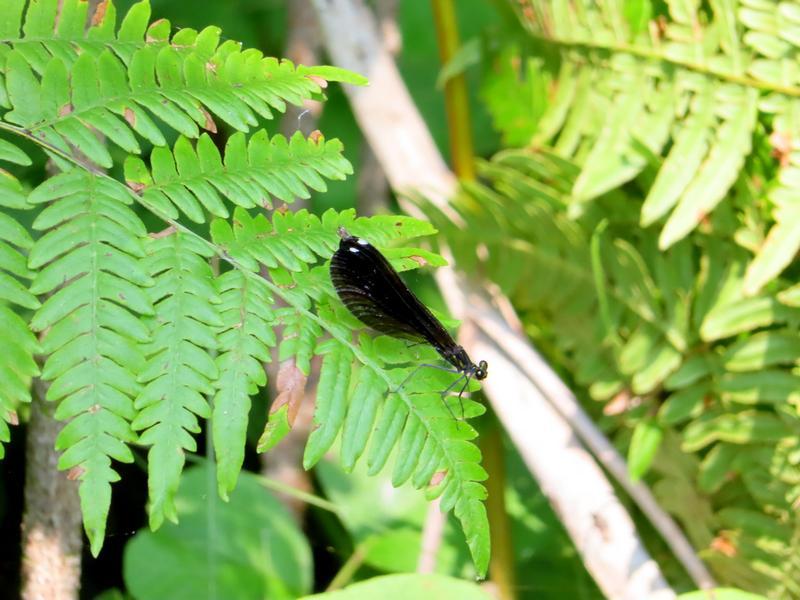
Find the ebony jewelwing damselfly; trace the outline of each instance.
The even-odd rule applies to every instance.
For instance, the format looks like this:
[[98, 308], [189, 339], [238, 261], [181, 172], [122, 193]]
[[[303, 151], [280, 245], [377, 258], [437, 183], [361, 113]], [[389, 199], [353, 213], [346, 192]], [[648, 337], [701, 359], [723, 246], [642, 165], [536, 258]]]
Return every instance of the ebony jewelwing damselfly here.
[[405, 284], [396, 271], [379, 251], [365, 240], [348, 234], [341, 226], [337, 231], [341, 239], [339, 246], [331, 259], [330, 272], [332, 282], [340, 299], [353, 315], [366, 325], [377, 331], [391, 336], [429, 344], [462, 375], [443, 392], [443, 396], [461, 380], [465, 382], [459, 393], [459, 399], [473, 377], [480, 381], [487, 377], [487, 362], [482, 360], [476, 365], [470, 358], [464, 348], [459, 346], [439, 321]]

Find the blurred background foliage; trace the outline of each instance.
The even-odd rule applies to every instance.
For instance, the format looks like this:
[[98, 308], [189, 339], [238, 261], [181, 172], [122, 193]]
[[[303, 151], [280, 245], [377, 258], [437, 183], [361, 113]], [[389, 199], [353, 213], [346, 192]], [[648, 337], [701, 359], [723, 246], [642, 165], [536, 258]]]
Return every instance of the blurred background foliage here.
[[[798, 82], [796, 63], [800, 11], [795, 4], [752, 1], [658, 2], [648, 0], [619, 3], [514, 1], [515, 19], [506, 19], [508, 42], [481, 54], [490, 63], [492, 99], [486, 103], [504, 140], [510, 146], [479, 164], [480, 181], [464, 184], [457, 206], [467, 225], [459, 230], [431, 209], [433, 220], [452, 244], [459, 267], [496, 281], [520, 313], [530, 335], [584, 398], [606, 431], [627, 451], [630, 475], [650, 482], [661, 504], [677, 518], [719, 582], [779, 598], [797, 598], [800, 488], [797, 401], [800, 394], [797, 261], [800, 225], [797, 194]], [[536, 98], [521, 112], [518, 98]]]

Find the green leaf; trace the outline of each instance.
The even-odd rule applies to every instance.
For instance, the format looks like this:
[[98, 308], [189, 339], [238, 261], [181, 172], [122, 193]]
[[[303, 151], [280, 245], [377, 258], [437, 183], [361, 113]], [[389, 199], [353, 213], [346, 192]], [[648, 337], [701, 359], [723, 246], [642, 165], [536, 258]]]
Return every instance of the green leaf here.
[[215, 305], [220, 302], [213, 285], [212, 273], [207, 261], [211, 251], [189, 234], [174, 232], [169, 235], [149, 240], [145, 265], [156, 284], [147, 291], [156, 311], [149, 328], [152, 340], [141, 348], [148, 359], [138, 374], [138, 380], [143, 388], [134, 401], [138, 413], [132, 424], [133, 430], [142, 431], [139, 442], [150, 447], [148, 454], [149, 525], [154, 531], [167, 519], [176, 521], [178, 516], [175, 498], [187, 451], [196, 452], [196, 443], [190, 434], [200, 432], [199, 418], [210, 418], [211, 412], [204, 394], [211, 394], [219, 371], [210, 353], [219, 347], [214, 330], [223, 324]]
[[788, 330], [782, 331], [767, 331], [759, 332], [735, 343], [726, 350], [721, 359], [723, 367], [729, 371], [753, 371], [780, 364], [792, 364], [800, 360], [800, 339], [795, 332]]
[[3, 160], [17, 164], [27, 166], [31, 164], [31, 159], [21, 150], [13, 144], [5, 140], [0, 140], [0, 160]]
[[707, 418], [701, 418], [691, 423], [684, 432], [684, 437], [682, 447], [686, 452], [694, 452], [703, 448], [716, 441], [721, 441], [736, 444], [764, 443], [777, 441], [789, 434], [789, 429], [783, 422], [771, 413], [763, 411], [745, 411], [743, 412], [719, 415], [709, 414]]
[[639, 421], [634, 429], [627, 457], [629, 475], [633, 481], [639, 481], [649, 469], [661, 443], [663, 431], [653, 419], [644, 419]]
[[376, 373], [369, 369], [360, 369], [358, 373], [357, 384], [353, 393], [350, 398], [345, 422], [343, 426], [341, 453], [341, 461], [344, 469], [348, 471], [352, 470], [356, 462], [366, 448], [367, 442], [372, 430], [379, 404], [386, 390], [385, 386]]
[[41, 347], [48, 356], [41, 377], [51, 382], [46, 399], [59, 402], [54, 417], [67, 423], [56, 438], [56, 449], [63, 451], [58, 463], [60, 469], [68, 469], [81, 483], [79, 488], [84, 524], [94, 557], [102, 547], [111, 496], [110, 483], [120, 478], [111, 467], [111, 459], [132, 463], [133, 456], [127, 444], [137, 441], [130, 424], [135, 415], [133, 398], [140, 390], [133, 373], [144, 363], [136, 343], [147, 340], [147, 333], [133, 313], [152, 314], [153, 308], [140, 287], [152, 284], [138, 262], [144, 251], [139, 233], [145, 230], [138, 217], [116, 198], [118, 191], [88, 173], [76, 170], [52, 178], [32, 194], [31, 198], [55, 200], [37, 217], [34, 228], [48, 230], [31, 248], [30, 264], [42, 268], [31, 286], [37, 293], [50, 295], [33, 317], [30, 326], [36, 331], [46, 331]]
[[701, 414], [711, 391], [711, 385], [707, 382], [703, 382], [693, 384], [680, 390], [670, 395], [659, 410], [658, 415], [659, 422], [667, 426], [681, 423], [691, 418], [695, 418]]
[[221, 197], [241, 207], [271, 206], [273, 197], [288, 203], [293, 202], [296, 197], [309, 198], [309, 187], [321, 192], [327, 188], [323, 178], [339, 180], [352, 172], [352, 167], [342, 155], [342, 145], [338, 140], [306, 139], [298, 131], [289, 142], [281, 134], [270, 138], [264, 130], [260, 130], [248, 139], [240, 132], [228, 138], [223, 158], [209, 136], [203, 134], [194, 148], [185, 138], [179, 138], [172, 151], [165, 148], [156, 148], [151, 157], [150, 172], [141, 161], [130, 159], [126, 162], [126, 180], [142, 194], [143, 201], [156, 207], [172, 205], [194, 222], [205, 222], [205, 211], [223, 219], [229, 214]]
[[250, 396], [266, 384], [266, 377], [262, 363], [271, 361], [270, 348], [276, 344], [276, 337], [272, 327], [275, 318], [271, 306], [274, 301], [263, 280], [247, 276], [236, 270], [221, 275], [216, 282], [221, 302], [219, 308], [223, 325], [218, 335], [219, 353], [216, 360], [219, 376], [215, 383], [216, 391], [212, 404], [212, 436], [217, 463], [217, 476], [220, 496], [225, 500], [234, 488], [243, 462], [249, 413], [251, 404]]
[[717, 306], [708, 313], [702, 323], [700, 330], [700, 335], [704, 341], [712, 341], [721, 339], [757, 328], [770, 325], [779, 320], [782, 313], [780, 305], [773, 297], [759, 297], [757, 298], [747, 298], [725, 305]]
[[659, 248], [666, 249], [687, 235], [707, 215], [716, 207], [734, 183], [745, 158], [750, 151], [753, 130], [756, 124], [758, 91], [752, 88], [741, 90], [733, 116], [718, 129], [716, 142], [712, 146], [708, 156], [699, 172], [684, 192], [677, 206], [665, 224], [659, 239]]
[[757, 372], [739, 373], [727, 373], [716, 384], [717, 390], [724, 400], [745, 404], [768, 403], [792, 403], [800, 401], [800, 376], [783, 371], [766, 369]]
[[477, 584], [441, 575], [398, 574], [374, 577], [366, 581], [355, 583], [342, 590], [317, 594], [304, 597], [309, 600], [367, 600], [379, 597], [388, 600], [397, 600], [409, 598], [435, 598], [443, 600], [488, 600], [492, 597]]
[[269, 419], [257, 443], [257, 451], [260, 453], [267, 452], [273, 448], [291, 431], [292, 425], [289, 419], [289, 404], [282, 404], [275, 412], [270, 412]]
[[800, 307], [800, 284], [796, 284], [778, 293], [777, 296], [778, 301], [787, 306], [794, 307]]
[[305, 469], [309, 469], [321, 459], [331, 446], [336, 436], [344, 423], [347, 406], [347, 400], [350, 378], [352, 357], [345, 348], [337, 343], [326, 343], [322, 351], [325, 356], [323, 360], [318, 387], [314, 423], [315, 427], [309, 436], [303, 458], [303, 465]]
[[437, 77], [436, 86], [437, 90], [443, 90], [446, 83], [452, 78], [462, 74], [470, 67], [480, 62], [482, 54], [482, 49], [481, 40], [476, 37], [462, 43], [456, 51], [450, 58], [447, 63], [443, 65]]
[[309, 75], [319, 77], [328, 81], [336, 81], [349, 84], [362, 86], [368, 84], [368, 79], [361, 75], [348, 70], [333, 66], [310, 66], [300, 65], [297, 69], [298, 74]]
[[210, 592], [220, 598], [261, 598], [292, 599], [309, 592], [312, 587], [312, 561], [311, 552], [305, 537], [283, 505], [263, 487], [257, 477], [248, 473], [243, 474], [229, 502], [223, 503], [216, 498], [214, 474], [206, 467], [187, 470], [181, 478], [181, 487], [175, 501], [179, 508], [180, 525], [169, 524], [156, 532], [140, 531], [125, 547], [123, 573], [127, 589], [136, 597], [144, 600], [182, 597], [191, 598], [209, 597]]
[[712, 493], [718, 490], [723, 484], [732, 479], [735, 475], [734, 461], [741, 448], [733, 444], [719, 443], [714, 445], [704, 458], [700, 466], [700, 470], [698, 476], [698, 483], [701, 490], [707, 493]]
[[645, 107], [643, 70], [634, 68], [620, 72], [620, 77], [624, 82], [621, 87], [622, 91], [614, 98], [599, 134], [587, 157], [580, 174], [576, 180], [572, 192], [573, 199], [579, 203], [588, 201], [633, 178], [645, 165], [644, 157], [632, 147], [632, 127]]
[[708, 150], [709, 138], [712, 134], [713, 114], [713, 102], [710, 84], [705, 84], [694, 97], [691, 108], [691, 113], [682, 125], [670, 151], [659, 171], [642, 206], [640, 223], [644, 227], [649, 226], [668, 213], [679, 200], [692, 180]]
[[800, 208], [795, 204], [781, 207], [776, 211], [776, 223], [769, 232], [757, 255], [747, 269], [744, 285], [745, 294], [752, 295], [757, 293], [788, 266], [800, 248], [800, 236], [797, 232], [800, 227]]
[[680, 367], [665, 380], [665, 387], [669, 390], [675, 390], [683, 388], [696, 382], [706, 377], [714, 371], [713, 358], [704, 353], [693, 355], [687, 358]]

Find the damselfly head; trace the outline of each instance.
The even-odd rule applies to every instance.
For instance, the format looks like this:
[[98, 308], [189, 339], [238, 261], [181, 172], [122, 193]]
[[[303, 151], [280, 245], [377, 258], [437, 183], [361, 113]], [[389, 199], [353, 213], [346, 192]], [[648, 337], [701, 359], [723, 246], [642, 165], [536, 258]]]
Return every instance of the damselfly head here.
[[478, 380], [482, 380], [486, 378], [488, 374], [488, 364], [486, 360], [481, 360], [475, 368], [474, 371], [474, 377]]

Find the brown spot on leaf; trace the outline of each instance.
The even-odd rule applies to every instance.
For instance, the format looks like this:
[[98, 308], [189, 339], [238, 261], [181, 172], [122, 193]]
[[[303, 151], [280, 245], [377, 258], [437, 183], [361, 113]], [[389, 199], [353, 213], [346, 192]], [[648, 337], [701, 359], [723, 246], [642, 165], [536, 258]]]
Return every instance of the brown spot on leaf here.
[[139, 195], [147, 186], [146, 184], [139, 182], [132, 181], [126, 180], [127, 186]]
[[102, 410], [102, 406], [99, 404], [95, 403], [95, 404], [91, 406], [86, 411], [90, 414], [94, 414]]
[[19, 418], [17, 412], [13, 410], [8, 410], [6, 416], [6, 421], [10, 424], [15, 426], [19, 424]]
[[277, 377], [276, 386], [278, 393], [270, 408], [270, 415], [273, 414], [284, 405], [288, 405], [288, 410], [287, 417], [289, 425], [293, 426], [295, 420], [299, 409], [305, 396], [305, 389], [307, 378], [305, 374], [298, 368], [294, 359], [289, 359], [281, 363]]
[[275, 209], [276, 211], [277, 212], [283, 215], [285, 215], [289, 212], [289, 208], [287, 204], [283, 203]]
[[97, 5], [94, 13], [91, 20], [91, 26], [93, 27], [97, 26], [102, 23], [105, 17], [108, 5], [110, 0], [101, 0]]
[[150, 238], [155, 239], [160, 239], [169, 236], [177, 231], [176, 226], [171, 225], [160, 232], [150, 233], [149, 236]]
[[201, 106], [200, 109], [204, 115], [205, 121], [204, 128], [212, 133], [217, 133], [218, 129], [214, 120], [210, 113], [204, 108], [206, 107]]
[[790, 163], [790, 157], [792, 149], [792, 139], [790, 134], [786, 132], [781, 132], [776, 130], [772, 132], [769, 138], [769, 141], [772, 147], [771, 156], [777, 158], [781, 167], [787, 167]]
[[328, 87], [328, 81], [321, 77], [316, 75], [307, 75], [307, 78], [317, 84], [320, 88], [325, 89]]
[[148, 30], [148, 34], [147, 34], [145, 39], [146, 43], [151, 43], [160, 42], [164, 39], [154, 37], [149, 34], [149, 30], [151, 30], [157, 27], [166, 20], [162, 18], [154, 21], [150, 26]]
[[124, 118], [128, 124], [134, 127], [136, 123], [136, 117], [134, 112], [131, 108], [127, 107], [124, 110]]
[[631, 406], [631, 394], [629, 390], [625, 389], [616, 394], [603, 408], [603, 414], [607, 416], [615, 416], [626, 412]]
[[79, 479], [87, 470], [83, 467], [79, 465], [68, 470], [67, 475], [67, 479], [71, 481], [75, 481]]
[[447, 474], [446, 469], [441, 471], [437, 471], [431, 478], [430, 485], [434, 487], [443, 481]]
[[308, 139], [318, 145], [320, 141], [324, 139], [324, 137], [320, 130], [316, 129], [309, 134]]
[[423, 267], [427, 265], [428, 265], [428, 261], [423, 257], [418, 255], [410, 255], [408, 258]]
[[726, 532], [722, 532], [714, 538], [710, 544], [710, 548], [728, 557], [734, 557], [738, 553], [738, 549], [733, 541]]
[[67, 103], [67, 104], [61, 106], [58, 110], [58, 116], [61, 117], [67, 116], [73, 112], [73, 107], [71, 103]]

